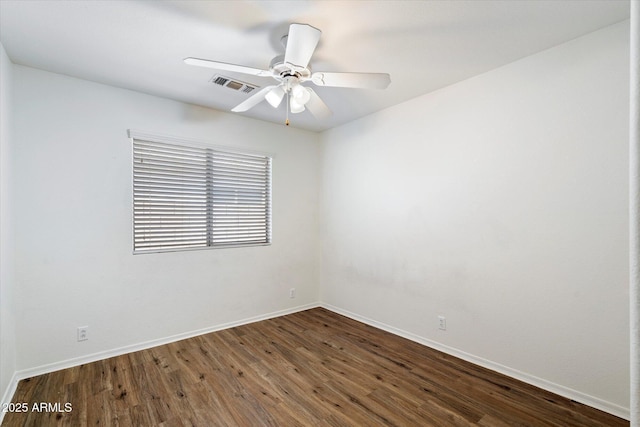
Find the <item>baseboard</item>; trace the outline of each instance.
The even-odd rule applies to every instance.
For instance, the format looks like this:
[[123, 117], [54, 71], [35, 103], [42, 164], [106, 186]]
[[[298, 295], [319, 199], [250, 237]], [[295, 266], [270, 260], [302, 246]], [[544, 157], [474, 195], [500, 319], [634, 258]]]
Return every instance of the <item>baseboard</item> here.
[[519, 380], [556, 394], [627, 420], [630, 420], [630, 409], [603, 400], [555, 383], [531, 375], [459, 350], [394, 327], [354, 313], [330, 304], [320, 303], [320, 306], [329, 310], [350, 318], [421, 344], [483, 367]]
[[150, 348], [213, 332], [231, 328], [286, 315], [313, 308], [319, 307], [319, 303], [311, 303], [292, 308], [269, 313], [209, 327], [136, 344], [113, 349], [36, 367], [18, 371], [14, 374], [10, 388], [8, 388], [3, 399], [3, 403], [10, 401], [20, 380], [72, 367]]
[[[19, 381], [17, 373], [15, 371], [2, 397], [0, 403], [3, 409], [10, 403], [17, 388], [18, 381]], [[0, 426], [2, 423], [3, 419], [6, 412], [0, 410]]]

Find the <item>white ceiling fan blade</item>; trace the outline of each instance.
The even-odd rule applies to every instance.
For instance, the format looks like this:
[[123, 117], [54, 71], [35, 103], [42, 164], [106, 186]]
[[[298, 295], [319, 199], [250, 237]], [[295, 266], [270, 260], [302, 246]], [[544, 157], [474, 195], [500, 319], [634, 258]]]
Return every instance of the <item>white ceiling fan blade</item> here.
[[272, 86], [267, 86], [263, 88], [259, 91], [235, 107], [230, 111], [235, 112], [242, 112], [246, 111], [250, 109], [261, 102], [265, 99], [266, 94], [276, 87], [275, 85], [270, 85]]
[[318, 86], [343, 87], [352, 88], [379, 89], [384, 89], [391, 83], [390, 75], [385, 73], [348, 73], [326, 72], [317, 72], [312, 74], [311, 81]]
[[185, 64], [221, 70], [234, 72], [251, 75], [258, 76], [272, 76], [271, 72], [267, 70], [263, 70], [255, 68], [239, 65], [227, 63], [196, 58], [189, 57], [184, 59]]
[[284, 62], [295, 67], [306, 68], [320, 39], [321, 31], [318, 29], [306, 24], [291, 24], [287, 38]]
[[317, 94], [310, 88], [306, 87], [305, 89], [309, 92], [310, 98], [305, 105], [307, 110], [311, 112], [314, 117], [321, 119], [328, 117], [333, 114], [327, 106]]

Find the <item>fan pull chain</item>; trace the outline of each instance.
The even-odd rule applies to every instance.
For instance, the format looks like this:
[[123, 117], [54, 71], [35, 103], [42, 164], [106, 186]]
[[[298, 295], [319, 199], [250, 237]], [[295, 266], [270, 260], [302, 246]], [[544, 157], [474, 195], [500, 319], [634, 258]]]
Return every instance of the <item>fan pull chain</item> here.
[[289, 109], [290, 111], [289, 102], [289, 95], [288, 90], [287, 93], [285, 95], [287, 99], [286, 116], [285, 125], [288, 126], [289, 126], [290, 122], [289, 121]]

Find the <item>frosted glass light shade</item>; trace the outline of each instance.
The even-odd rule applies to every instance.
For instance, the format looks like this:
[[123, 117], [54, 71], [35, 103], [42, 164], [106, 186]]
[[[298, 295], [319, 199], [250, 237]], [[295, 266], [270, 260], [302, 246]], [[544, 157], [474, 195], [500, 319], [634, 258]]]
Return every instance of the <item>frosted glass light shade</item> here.
[[285, 94], [285, 92], [281, 86], [277, 86], [266, 94], [265, 98], [270, 105], [275, 108], [277, 108], [280, 104]]
[[297, 103], [304, 105], [310, 100], [310, 94], [306, 88], [300, 85], [297, 85], [292, 88], [291, 92], [293, 99], [295, 99]]
[[290, 100], [290, 109], [291, 113], [299, 113], [304, 111], [305, 110], [305, 106], [297, 100], [295, 98], [292, 94]]

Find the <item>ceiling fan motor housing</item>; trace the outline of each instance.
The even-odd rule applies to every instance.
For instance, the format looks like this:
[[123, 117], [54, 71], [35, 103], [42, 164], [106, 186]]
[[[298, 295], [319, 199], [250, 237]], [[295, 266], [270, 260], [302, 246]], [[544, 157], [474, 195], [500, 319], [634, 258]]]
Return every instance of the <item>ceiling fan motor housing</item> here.
[[293, 76], [303, 80], [309, 79], [311, 76], [311, 71], [309, 66], [304, 68], [285, 63], [284, 60], [284, 55], [278, 55], [271, 60], [269, 68], [273, 73], [274, 78], [280, 80], [290, 76]]

